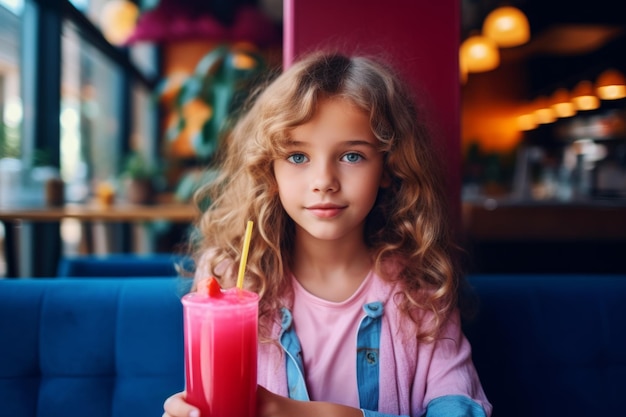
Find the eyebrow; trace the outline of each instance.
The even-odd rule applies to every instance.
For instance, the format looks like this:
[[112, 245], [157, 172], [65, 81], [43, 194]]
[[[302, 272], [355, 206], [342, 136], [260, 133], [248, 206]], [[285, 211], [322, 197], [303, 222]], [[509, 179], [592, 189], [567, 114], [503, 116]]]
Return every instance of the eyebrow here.
[[[350, 140], [348, 141], [341, 142], [341, 144], [349, 147], [360, 146], [365, 146], [377, 149], [376, 144], [363, 140]], [[292, 147], [302, 146], [306, 146], [310, 145], [309, 143], [302, 141], [295, 140], [290, 138], [286, 141], [285, 145]]]

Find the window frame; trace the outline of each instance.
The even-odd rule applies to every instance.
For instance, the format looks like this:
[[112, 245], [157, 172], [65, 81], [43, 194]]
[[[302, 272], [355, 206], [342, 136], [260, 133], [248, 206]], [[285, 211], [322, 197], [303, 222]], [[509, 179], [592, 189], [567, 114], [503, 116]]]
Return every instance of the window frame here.
[[[126, 47], [116, 47], [110, 44], [94, 24], [68, 0], [25, 0], [22, 18], [20, 54], [20, 89], [24, 111], [21, 126], [21, 159], [25, 171], [29, 172], [35, 163], [36, 149], [46, 149], [49, 165], [60, 168], [60, 149], [61, 135], [60, 114], [61, 108], [62, 34], [64, 21], [72, 23], [80, 36], [120, 67], [122, 80], [116, 88], [121, 88], [120, 102], [116, 108], [120, 127], [117, 139], [120, 145], [119, 149], [123, 152], [130, 150], [132, 118], [133, 83], [137, 82], [146, 87], [148, 91], [153, 91], [158, 81], [156, 76], [148, 77], [130, 60], [130, 50]], [[20, 256], [18, 271], [8, 264], [8, 276], [54, 276], [62, 251], [60, 223], [24, 224], [19, 232]], [[158, 112], [153, 117], [154, 131], [158, 132]], [[149, 149], [155, 150], [160, 148], [150, 143]]]

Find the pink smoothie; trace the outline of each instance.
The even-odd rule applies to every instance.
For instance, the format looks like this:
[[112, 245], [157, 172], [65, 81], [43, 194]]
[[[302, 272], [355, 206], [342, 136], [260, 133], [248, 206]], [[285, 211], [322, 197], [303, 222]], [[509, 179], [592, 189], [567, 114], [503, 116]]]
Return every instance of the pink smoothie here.
[[216, 297], [194, 293], [186, 294], [182, 300], [184, 312], [185, 361], [187, 401], [200, 409], [202, 417], [254, 417], [256, 412], [257, 357], [258, 295], [244, 290], [232, 289], [223, 291]]

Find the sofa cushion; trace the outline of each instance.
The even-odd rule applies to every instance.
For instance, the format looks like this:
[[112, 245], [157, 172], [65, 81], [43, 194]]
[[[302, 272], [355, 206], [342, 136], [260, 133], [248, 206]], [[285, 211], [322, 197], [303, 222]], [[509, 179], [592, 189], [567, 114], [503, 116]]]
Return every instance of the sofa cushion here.
[[623, 401], [626, 385], [626, 276], [528, 275], [481, 275], [470, 277], [469, 281], [478, 297], [478, 314], [472, 319], [467, 321], [464, 328], [473, 348], [473, 358], [486, 393], [494, 407], [493, 416], [570, 416], [615, 415], [623, 413]]
[[64, 417], [72, 416], [109, 417], [161, 415], [164, 398], [184, 388], [181, 296], [186, 290], [186, 283], [180, 278], [107, 279], [80, 280], [41, 279], [0, 281], [0, 396], [2, 414], [23, 417], [35, 416]]
[[156, 276], [174, 277], [182, 275], [190, 275], [188, 271], [194, 271], [193, 261], [187, 256], [163, 253], [148, 254], [120, 253], [119, 254], [67, 256], [60, 259], [57, 271], [57, 277], [77, 277], [81, 278], [92, 277], [158, 277]]

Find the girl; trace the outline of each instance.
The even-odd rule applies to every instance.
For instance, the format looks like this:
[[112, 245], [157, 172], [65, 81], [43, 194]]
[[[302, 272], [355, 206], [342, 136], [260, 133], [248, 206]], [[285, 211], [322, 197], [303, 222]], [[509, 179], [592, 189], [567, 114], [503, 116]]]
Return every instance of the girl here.
[[[294, 65], [267, 87], [236, 126], [220, 159], [220, 177], [198, 196], [214, 201], [199, 221], [200, 239], [196, 280], [214, 274], [225, 288], [235, 286], [246, 220], [253, 219], [256, 225], [247, 263], [246, 287], [260, 295], [260, 334], [257, 407], [259, 417], [424, 415], [433, 416], [488, 416], [492, 412], [472, 363], [470, 347], [460, 328], [457, 299], [460, 276], [454, 266], [449, 226], [445, 216], [444, 191], [432, 147], [408, 90], [389, 68], [369, 58], [316, 53]], [[185, 393], [177, 393], [164, 402], [165, 416], [198, 416], [198, 411], [184, 401]]]

